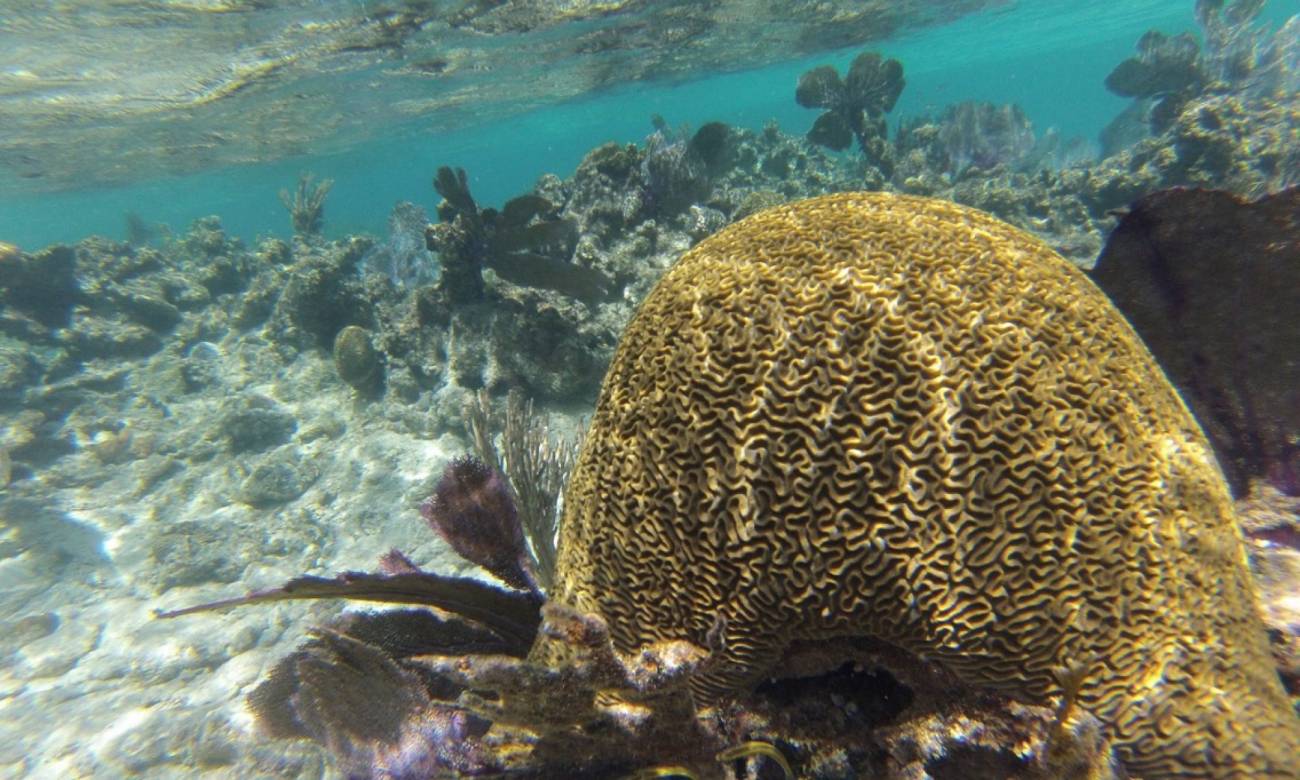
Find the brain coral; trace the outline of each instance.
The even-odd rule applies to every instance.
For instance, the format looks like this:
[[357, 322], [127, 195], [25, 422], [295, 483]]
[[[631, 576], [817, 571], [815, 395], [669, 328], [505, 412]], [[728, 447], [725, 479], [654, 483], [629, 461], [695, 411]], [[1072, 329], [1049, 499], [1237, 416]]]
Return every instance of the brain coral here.
[[1059, 672], [1081, 668], [1085, 676], [1078, 703], [1107, 724], [1121, 758], [1136, 777], [1295, 777], [1300, 728], [1271, 665], [1225, 483], [1201, 431], [1131, 328], [1085, 276], [1035, 238], [980, 212], [942, 201], [854, 192], [770, 208], [725, 229], [682, 256], [646, 299], [620, 342], [566, 496], [555, 598], [605, 617], [621, 651], [659, 640], [683, 639], [711, 648], [715, 656], [694, 690], [707, 701], [773, 673], [791, 641], [867, 634], [940, 662], [969, 682], [1035, 701], [1060, 693]]

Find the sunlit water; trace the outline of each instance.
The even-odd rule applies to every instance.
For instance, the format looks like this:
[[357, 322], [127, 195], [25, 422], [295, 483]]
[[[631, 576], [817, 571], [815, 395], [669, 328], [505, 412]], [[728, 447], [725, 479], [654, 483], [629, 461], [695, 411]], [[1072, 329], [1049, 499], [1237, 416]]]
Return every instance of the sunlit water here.
[[[396, 87], [372, 84], [370, 70], [335, 72], [251, 97], [250, 108], [289, 99], [282, 94], [297, 87], [339, 93], [349, 136], [361, 136], [342, 149], [326, 132], [295, 156], [246, 165], [220, 165], [181, 177], [133, 176], [131, 170], [108, 172], [123, 184], [82, 188], [61, 178], [52, 191], [44, 178], [25, 178], [22, 161], [0, 158], [0, 238], [27, 248], [76, 239], [92, 233], [121, 237], [125, 211], [179, 229], [201, 215], [217, 214], [235, 235], [284, 234], [289, 228], [276, 194], [305, 169], [337, 181], [330, 200], [329, 236], [358, 231], [380, 232], [394, 201], [436, 202], [429, 176], [438, 165], [464, 166], [481, 201], [497, 203], [527, 188], [544, 172], [567, 176], [586, 151], [604, 141], [641, 141], [650, 131], [650, 117], [658, 113], [674, 126], [716, 120], [757, 129], [772, 119], [794, 134], [806, 130], [817, 115], [794, 104], [793, 89], [800, 73], [822, 62], [844, 67], [861, 46], [811, 53], [764, 51], [765, 66], [737, 73], [695, 72], [678, 74], [672, 82], [614, 80], [595, 94], [565, 95], [571, 86], [536, 96], [548, 105], [481, 122], [471, 106], [410, 119], [395, 104], [409, 97]], [[907, 85], [890, 121], [971, 99], [1019, 103], [1039, 130], [1055, 126], [1066, 136], [1093, 138], [1128, 102], [1105, 91], [1102, 81], [1115, 63], [1132, 54], [1137, 37], [1152, 27], [1172, 33], [1194, 29], [1191, 0], [1140, 0], [1123, 4], [1025, 0], [948, 24], [916, 30], [870, 46], [905, 63]], [[0, 122], [24, 110], [22, 48], [7, 45], [24, 41], [20, 15], [46, 13], [44, 4], [12, 5], [0, 22]], [[97, 34], [117, 45], [149, 38], [147, 30], [112, 28], [65, 37], [49, 34], [42, 39], [61, 70], [96, 69]], [[178, 106], [136, 121], [165, 128], [172, 110], [188, 124], [239, 135], [240, 114], [231, 115], [217, 102], [196, 107]], [[295, 12], [305, 18], [351, 18], [364, 14], [364, 4], [320, 2]], [[1295, 2], [1274, 0], [1264, 14], [1275, 23], [1295, 12]], [[85, 153], [76, 130], [58, 129], [65, 152]], [[222, 51], [238, 51], [231, 31], [218, 38]], [[371, 116], [379, 132], [366, 136], [364, 118]], [[385, 116], [384, 95], [392, 93], [392, 116]], [[492, 104], [492, 114], [511, 112], [511, 105]], [[98, 134], [87, 128], [83, 143], [94, 144]], [[281, 25], [280, 14], [269, 14], [265, 24]], [[128, 71], [137, 76], [150, 70], [137, 64]], [[129, 4], [117, 12], [122, 21], [130, 17]], [[256, 140], [262, 129], [244, 128]]]

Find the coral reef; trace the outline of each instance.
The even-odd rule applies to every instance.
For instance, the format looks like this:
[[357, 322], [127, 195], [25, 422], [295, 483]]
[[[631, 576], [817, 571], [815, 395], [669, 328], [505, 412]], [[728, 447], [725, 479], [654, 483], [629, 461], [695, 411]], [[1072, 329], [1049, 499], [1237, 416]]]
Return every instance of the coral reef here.
[[[802, 777], [1064, 777], [1071, 753], [1093, 777], [1120, 771], [1109, 757], [1115, 729], [1097, 719], [1088, 688], [1074, 698], [1071, 670], [1052, 669], [1054, 695], [1018, 699], [955, 679], [939, 663], [853, 638], [791, 648], [776, 664], [781, 678], [737, 693], [726, 707], [684, 708], [682, 679], [709, 668], [712, 644], [655, 643], [630, 656], [611, 647], [603, 617], [546, 607], [544, 628], [507, 643], [490, 631], [441, 646], [451, 620], [482, 628], [482, 621], [442, 611], [394, 617], [340, 616], [327, 603], [279, 605], [181, 622], [147, 621], [144, 599], [189, 604], [307, 572], [354, 571], [393, 546], [444, 575], [466, 574], [468, 564], [413, 517], [452, 453], [472, 449], [509, 481], [540, 585], [549, 590], [547, 547], [563, 465], [538, 434], [570, 429], [594, 398], [621, 331], [673, 260], [727, 224], [800, 197], [866, 189], [934, 196], [982, 208], [1039, 237], [1079, 266], [1089, 266], [1132, 202], [1170, 185], [1214, 186], [1251, 199], [1300, 183], [1298, 20], [1268, 29], [1247, 2], [1198, 4], [1203, 44], [1194, 65], [1203, 78], [1151, 130], [1160, 94], [1136, 99], [1102, 159], [1050, 129], [1033, 132], [1015, 107], [939, 109], [871, 142], [888, 171], [864, 154], [839, 154], [771, 124], [757, 130], [707, 123], [694, 130], [659, 120], [643, 143], [597, 146], [566, 179], [549, 174], [498, 210], [474, 201], [467, 176], [440, 172], [438, 222], [425, 236], [436, 202], [397, 205], [385, 236], [326, 240], [320, 235], [240, 243], [214, 218], [122, 242], [97, 238], [41, 250], [0, 244], [0, 555], [13, 595], [0, 618], [0, 774], [40, 774], [52, 758], [65, 776], [313, 776], [342, 771], [501, 768], [555, 777], [573, 773], [572, 753], [589, 749], [591, 775], [661, 774], [678, 764], [700, 777], [779, 776], [778, 754]], [[1268, 465], [1251, 470], [1252, 490], [1238, 501], [1274, 658], [1296, 700], [1295, 501], [1280, 491], [1294, 478], [1294, 436], [1284, 424], [1259, 434]], [[269, 745], [248, 735], [239, 692], [252, 688], [268, 658], [289, 654], [314, 624], [322, 634], [289, 674], [305, 740]], [[1177, 205], [1184, 238], [1214, 226], [1242, 238], [1220, 254], [1278, 255], [1294, 242], [1221, 196], [1197, 195], [1207, 225]], [[1297, 285], [1279, 276], [1266, 294], [1244, 291], [1237, 273], [1212, 277], [1224, 312], [1239, 293], [1265, 302], [1212, 334], [1216, 356], [1232, 332], [1290, 334], [1257, 319]], [[365, 330], [385, 380], [370, 393], [356, 393], [333, 365], [332, 346], [349, 327]], [[1253, 406], [1250, 356], [1206, 416]], [[429, 82], [467, 64], [441, 46], [437, 58], [404, 60], [403, 69]], [[829, 18], [809, 3], [817, 35], [869, 23], [873, 5]], [[344, 670], [353, 662], [393, 697], [394, 708], [372, 707]], [[374, 43], [391, 16], [401, 37], [411, 32], [401, 15], [378, 11]], [[581, 44], [635, 44], [640, 32], [610, 41], [593, 28]], [[340, 704], [383, 728], [351, 731]], [[1234, 470], [1211, 421], [1204, 423], [1230, 476]], [[1181, 536], [1174, 548], [1205, 546], [1205, 536]], [[406, 763], [431, 743], [433, 764]]]
[[[718, 701], [778, 672], [786, 649], [801, 640], [868, 635], [937, 661], [968, 683], [1039, 702], [1062, 693], [1064, 675], [1080, 675], [1077, 706], [1097, 717], [1126, 767], [1137, 776], [1282, 776], [1300, 746], [1300, 727], [1274, 672], [1225, 486], [1201, 431], [1117, 310], [1075, 269], [1040, 242], [979, 212], [939, 201], [857, 192], [818, 198], [764, 211], [718, 233], [679, 259], [646, 299], [621, 339], [566, 494], [554, 599], [606, 619], [615, 648], [630, 653], [653, 643], [683, 641], [711, 651], [689, 682], [699, 701]], [[1159, 657], [1164, 675], [1152, 682], [1148, 662]], [[1197, 585], [1172, 589], [1170, 572]]]
[[1171, 190], [1154, 193], [1134, 203], [1110, 237], [1091, 275], [1122, 311], [1188, 403], [1213, 443], [1217, 457], [1236, 493], [1241, 496], [1252, 479], [1266, 479], [1283, 492], [1300, 496], [1300, 367], [1293, 358], [1300, 350], [1300, 205], [1300, 189], [1294, 188], [1249, 203], [1224, 191]]

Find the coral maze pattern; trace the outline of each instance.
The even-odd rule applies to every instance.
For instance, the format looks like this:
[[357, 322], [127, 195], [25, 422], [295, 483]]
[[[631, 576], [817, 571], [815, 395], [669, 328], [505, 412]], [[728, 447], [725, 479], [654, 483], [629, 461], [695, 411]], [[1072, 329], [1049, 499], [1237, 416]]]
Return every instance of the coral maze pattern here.
[[870, 634], [947, 665], [965, 680], [1036, 700], [1060, 692], [1062, 675], [1084, 674], [1078, 703], [1106, 723], [1130, 772], [1140, 777], [1290, 777], [1300, 748], [1300, 730], [1268, 655], [1229, 498], [1204, 436], [1130, 327], [1082, 273], [1030, 235], [965, 206], [914, 197], [858, 193], [827, 196], [761, 212], [722, 231], [683, 256], [647, 298], [620, 342], [566, 497], [556, 599], [604, 616], [619, 649], [682, 638], [714, 651], [695, 692], [707, 700], [748, 685], [776, 669], [791, 640]]

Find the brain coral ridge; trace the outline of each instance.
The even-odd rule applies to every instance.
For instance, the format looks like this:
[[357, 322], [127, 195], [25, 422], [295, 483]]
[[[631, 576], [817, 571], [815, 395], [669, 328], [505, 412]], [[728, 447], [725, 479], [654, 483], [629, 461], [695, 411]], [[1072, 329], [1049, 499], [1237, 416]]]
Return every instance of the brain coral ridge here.
[[1105, 723], [1128, 770], [1136, 777], [1296, 777], [1300, 727], [1270, 661], [1228, 493], [1203, 434], [1129, 325], [1080, 272], [1038, 240], [980, 212], [943, 201], [852, 192], [764, 210], [714, 235], [681, 257], [643, 303], [620, 342], [567, 493], [555, 598], [605, 617], [620, 651], [679, 638], [713, 650], [708, 670], [693, 682], [697, 696], [708, 702], [777, 671], [791, 642], [864, 634], [944, 664], [965, 681], [1036, 701], [1060, 694], [1063, 671], [1084, 673], [1078, 703]]

